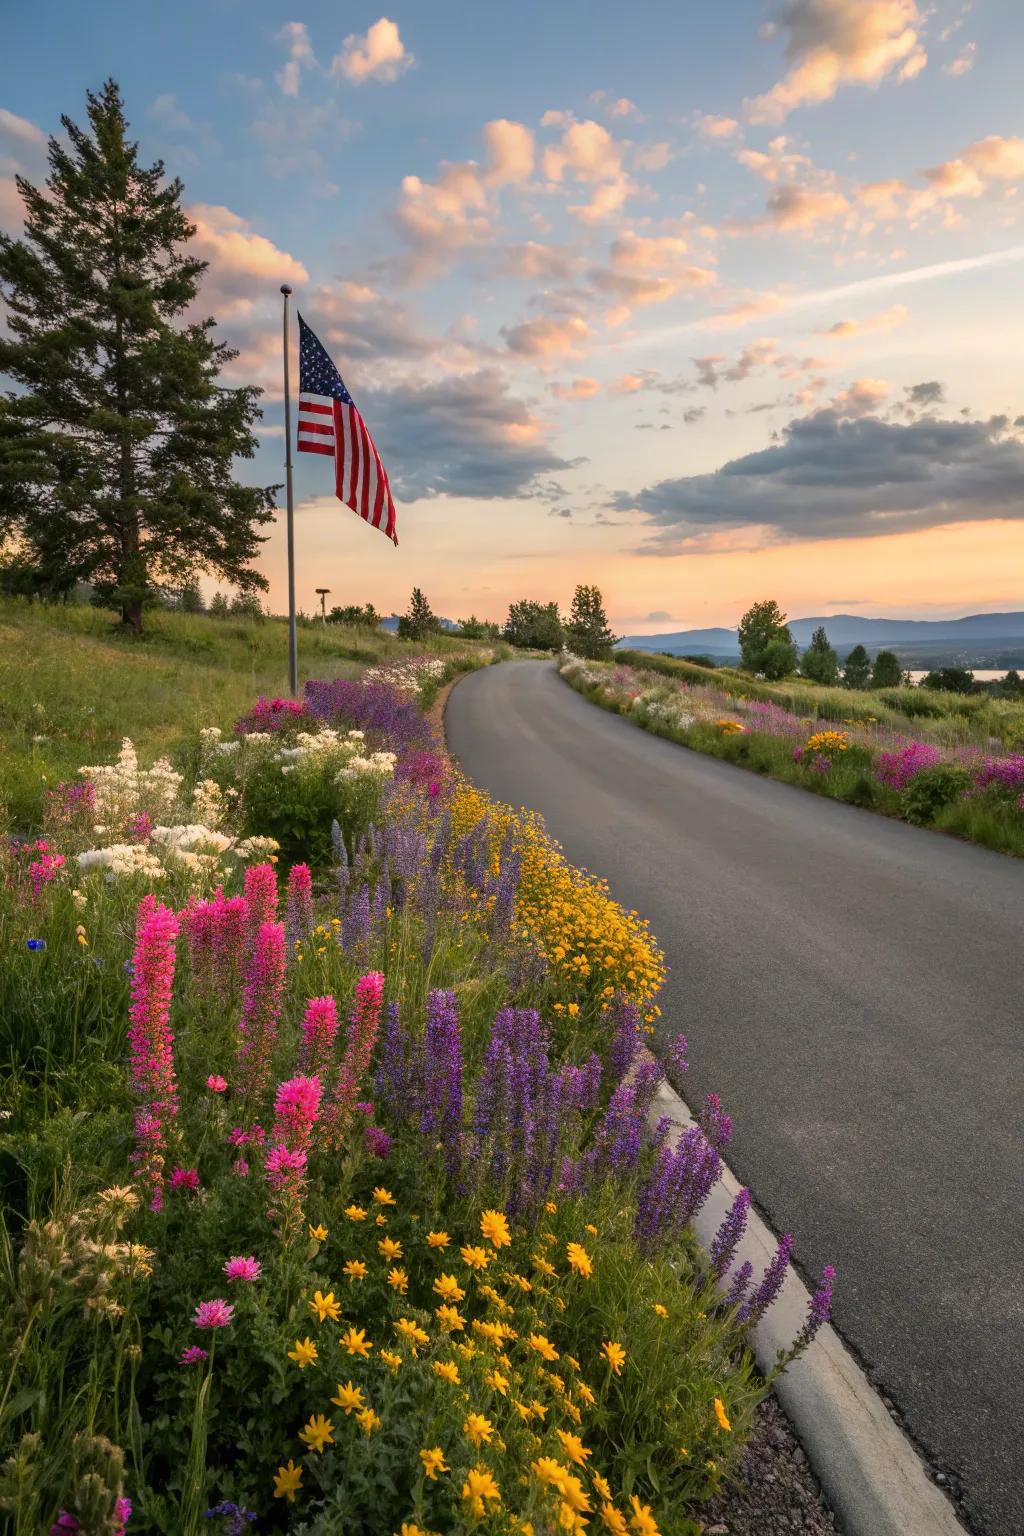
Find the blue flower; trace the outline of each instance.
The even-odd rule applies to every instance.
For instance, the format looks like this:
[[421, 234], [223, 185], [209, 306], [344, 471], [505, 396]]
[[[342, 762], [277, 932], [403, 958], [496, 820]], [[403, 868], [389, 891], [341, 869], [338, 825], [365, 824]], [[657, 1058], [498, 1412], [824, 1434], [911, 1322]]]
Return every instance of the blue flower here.
[[27, 947], [31, 951], [42, 951], [46, 949], [46, 940], [37, 938], [31, 938], [26, 941]]

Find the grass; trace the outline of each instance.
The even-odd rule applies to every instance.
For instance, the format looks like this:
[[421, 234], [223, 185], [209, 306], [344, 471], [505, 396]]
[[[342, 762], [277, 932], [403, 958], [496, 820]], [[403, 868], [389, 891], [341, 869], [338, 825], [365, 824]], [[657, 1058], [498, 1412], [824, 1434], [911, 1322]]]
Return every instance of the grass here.
[[[229, 728], [258, 695], [287, 693], [288, 639], [285, 620], [212, 619], [206, 616], [157, 611], [147, 617], [147, 632], [137, 641], [119, 630], [114, 613], [86, 606], [43, 606], [0, 599], [0, 763], [6, 806], [16, 828], [37, 824], [46, 789], [72, 776], [81, 763], [111, 761], [125, 735], [131, 736], [144, 759], [172, 751], [182, 736], [205, 724]], [[299, 630], [299, 684], [312, 677], [354, 676], [370, 665], [430, 651], [443, 655], [464, 651], [475, 643], [443, 634], [413, 644], [381, 631], [306, 623]]]

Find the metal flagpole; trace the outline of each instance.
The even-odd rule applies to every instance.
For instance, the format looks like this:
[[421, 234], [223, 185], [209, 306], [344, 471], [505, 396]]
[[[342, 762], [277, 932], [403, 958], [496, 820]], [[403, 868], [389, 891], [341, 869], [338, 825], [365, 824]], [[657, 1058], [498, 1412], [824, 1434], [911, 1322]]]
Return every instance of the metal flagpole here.
[[283, 296], [284, 411], [285, 418], [287, 519], [287, 539], [289, 626], [289, 684], [291, 695], [296, 698], [298, 691], [297, 627], [295, 593], [294, 534], [294, 518], [289, 365], [289, 298], [293, 290], [285, 283], [280, 290]]

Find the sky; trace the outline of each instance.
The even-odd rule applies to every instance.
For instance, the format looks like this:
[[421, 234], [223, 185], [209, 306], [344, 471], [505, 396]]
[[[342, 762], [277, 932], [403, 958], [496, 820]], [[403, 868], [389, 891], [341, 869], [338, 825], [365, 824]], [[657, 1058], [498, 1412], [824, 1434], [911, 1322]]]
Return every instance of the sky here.
[[[1024, 607], [1024, 116], [1019, 89], [1024, 13], [1017, 0], [725, 0], [522, 0], [515, 8], [453, 0], [304, 0], [42, 1], [9, 10], [0, 70], [0, 228], [21, 227], [15, 174], [44, 178], [47, 139], [110, 74], [119, 81], [142, 157], [181, 177], [198, 253], [210, 262], [199, 304], [239, 352], [226, 378], [265, 389], [258, 455], [238, 475], [260, 485], [284, 480], [280, 283], [333, 356], [388, 466], [398, 508], [399, 549], [335, 501], [330, 461], [306, 454], [295, 462], [298, 604], [365, 602], [401, 611], [415, 583], [443, 615], [500, 618], [522, 597], [568, 605], [576, 582], [597, 583], [619, 633], [733, 624], [752, 600], [774, 596], [793, 617], [834, 612], [929, 618]], [[283, 514], [260, 555], [275, 612], [286, 607]]]

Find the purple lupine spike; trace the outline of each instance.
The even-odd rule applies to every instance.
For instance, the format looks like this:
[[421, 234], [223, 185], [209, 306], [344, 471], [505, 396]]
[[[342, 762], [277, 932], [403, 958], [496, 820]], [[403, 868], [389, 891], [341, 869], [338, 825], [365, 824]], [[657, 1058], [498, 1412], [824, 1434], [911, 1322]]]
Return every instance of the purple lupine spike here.
[[736, 1306], [742, 1302], [747, 1290], [753, 1271], [753, 1264], [746, 1260], [735, 1273], [730, 1287], [724, 1299], [724, 1308], [729, 1309]]
[[418, 1110], [418, 1076], [415, 1067], [413, 1047], [402, 1026], [398, 1003], [390, 1002], [386, 1007], [379, 1062], [375, 1078], [375, 1088], [378, 1104], [386, 1108], [395, 1122], [402, 1123]]
[[451, 818], [449, 809], [445, 809], [436, 827], [430, 847], [428, 859], [428, 868], [432, 883], [436, 882], [439, 875], [440, 869], [449, 844], [451, 833]]
[[688, 1039], [686, 1035], [678, 1033], [667, 1041], [663, 1051], [669, 1065], [677, 1075], [684, 1075], [688, 1070]]
[[807, 1319], [793, 1346], [794, 1350], [802, 1349], [810, 1343], [823, 1325], [830, 1319], [833, 1295], [833, 1285], [836, 1275], [836, 1270], [834, 1266], [827, 1264], [823, 1267], [821, 1279], [810, 1300]]
[[461, 1163], [462, 1080], [461, 1036], [454, 991], [432, 990], [428, 995], [424, 1042], [423, 1094], [421, 1109], [421, 1132], [439, 1136], [449, 1177], [456, 1177]]
[[385, 921], [387, 907], [390, 895], [390, 881], [385, 863], [384, 871], [378, 879], [374, 889], [371, 910], [371, 927], [377, 927]]
[[742, 1188], [732, 1203], [722, 1224], [715, 1233], [709, 1252], [712, 1274], [717, 1279], [722, 1279], [746, 1230], [746, 1219], [751, 1208], [751, 1191]]
[[351, 956], [368, 946], [371, 926], [370, 893], [368, 885], [364, 880], [351, 897], [343, 921], [342, 932], [344, 948]]
[[706, 1098], [705, 1105], [700, 1118], [700, 1125], [708, 1141], [720, 1151], [728, 1144], [732, 1134], [732, 1118], [722, 1110], [720, 1097], [714, 1093], [709, 1093]]
[[780, 1240], [776, 1253], [766, 1270], [757, 1289], [741, 1309], [740, 1322], [756, 1324], [776, 1299], [783, 1285], [789, 1265], [793, 1244], [792, 1234], [784, 1234]]
[[612, 1036], [609, 1051], [609, 1070], [612, 1080], [620, 1081], [626, 1076], [641, 1045], [643, 1026], [639, 1007], [621, 994], [617, 994], [612, 1000], [605, 1014], [612, 1028]]

